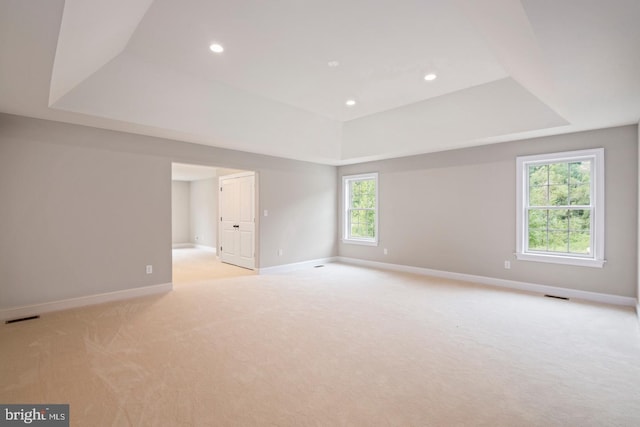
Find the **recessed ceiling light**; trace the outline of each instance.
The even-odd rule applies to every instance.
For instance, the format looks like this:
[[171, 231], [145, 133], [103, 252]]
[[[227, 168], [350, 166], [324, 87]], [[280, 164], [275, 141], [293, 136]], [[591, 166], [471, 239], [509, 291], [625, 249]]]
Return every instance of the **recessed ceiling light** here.
[[349, 107], [351, 107], [355, 105], [356, 103], [357, 102], [353, 99], [349, 99], [344, 103]]
[[424, 79], [427, 81], [432, 81], [436, 79], [437, 77], [437, 75], [433, 73], [429, 73], [424, 76]]
[[339, 66], [339, 62], [337, 61], [329, 61], [328, 64], [329, 67], [337, 67]]
[[219, 45], [221, 44], [214, 43], [209, 46], [209, 47], [212, 52], [217, 53], [222, 53], [224, 50], [223, 46]]

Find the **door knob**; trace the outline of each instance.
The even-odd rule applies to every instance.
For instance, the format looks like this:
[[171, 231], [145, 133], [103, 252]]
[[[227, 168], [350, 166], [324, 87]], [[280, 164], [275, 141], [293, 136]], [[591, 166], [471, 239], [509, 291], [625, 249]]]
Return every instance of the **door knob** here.
[[233, 225], [234, 228], [239, 228], [239, 225]]

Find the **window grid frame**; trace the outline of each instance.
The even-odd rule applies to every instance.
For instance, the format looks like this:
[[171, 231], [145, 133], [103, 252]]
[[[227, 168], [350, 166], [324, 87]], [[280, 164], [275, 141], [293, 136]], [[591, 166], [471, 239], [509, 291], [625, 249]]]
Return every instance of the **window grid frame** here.
[[[517, 227], [516, 258], [520, 260], [546, 262], [594, 267], [603, 267], [605, 262], [604, 255], [604, 149], [600, 148], [569, 152], [517, 157], [517, 178], [518, 182], [517, 193]], [[567, 244], [567, 252], [535, 250], [529, 248], [529, 213], [533, 210], [541, 210], [545, 211], [558, 210], [573, 211], [586, 210], [590, 212], [589, 224], [590, 230], [590, 254], [570, 252], [570, 238]], [[568, 163], [590, 161], [589, 205], [571, 205], [571, 199], [566, 200], [569, 205], [551, 205], [548, 191], [546, 205], [540, 205], [532, 206], [530, 198], [530, 168], [536, 166]], [[567, 220], [567, 233], [571, 232], [570, 216]], [[549, 215], [547, 215], [547, 225], [544, 230], [549, 234]], [[550, 181], [548, 177], [546, 187], [552, 187]], [[566, 185], [571, 189], [571, 180]], [[547, 249], [549, 246], [549, 239], [547, 239]]]

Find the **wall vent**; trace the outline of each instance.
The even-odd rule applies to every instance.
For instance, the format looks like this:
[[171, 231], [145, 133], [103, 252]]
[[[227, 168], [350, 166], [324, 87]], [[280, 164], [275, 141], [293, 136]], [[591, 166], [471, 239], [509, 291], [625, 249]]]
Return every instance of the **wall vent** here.
[[569, 300], [569, 298], [565, 297], [558, 296], [546, 294], [544, 296], [546, 297], [558, 299], [565, 300]]
[[20, 322], [29, 320], [38, 319], [41, 317], [38, 315], [33, 315], [35, 316], [31, 316], [20, 318], [19, 318], [8, 320], [5, 321], [5, 324], [8, 324]]

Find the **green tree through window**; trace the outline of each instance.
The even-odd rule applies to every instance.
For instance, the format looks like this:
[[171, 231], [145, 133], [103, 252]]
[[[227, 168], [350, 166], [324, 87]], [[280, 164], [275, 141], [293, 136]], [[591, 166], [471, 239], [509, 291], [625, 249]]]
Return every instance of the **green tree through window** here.
[[589, 255], [591, 249], [590, 192], [591, 160], [567, 163], [556, 163], [541, 165], [529, 165], [528, 170], [529, 195], [528, 206], [528, 246], [530, 251], [542, 251]]

